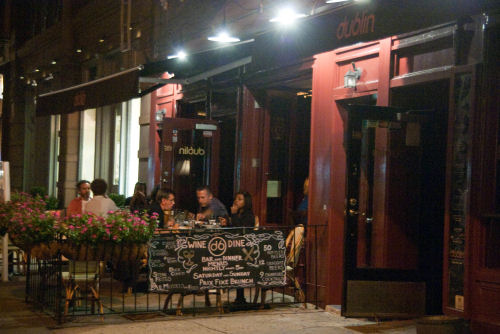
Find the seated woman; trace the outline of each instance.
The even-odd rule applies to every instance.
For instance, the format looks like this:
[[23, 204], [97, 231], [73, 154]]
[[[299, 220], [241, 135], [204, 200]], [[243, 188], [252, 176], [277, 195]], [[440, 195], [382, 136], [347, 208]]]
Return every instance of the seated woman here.
[[230, 226], [235, 227], [254, 227], [255, 223], [255, 217], [253, 213], [252, 199], [250, 194], [245, 191], [241, 191], [236, 194], [233, 204], [230, 209], [231, 213], [230, 222]]
[[[250, 194], [245, 191], [241, 191], [236, 194], [233, 204], [230, 209], [231, 213], [230, 222], [230, 226], [235, 227], [255, 227], [255, 217], [253, 213], [252, 199]], [[234, 302], [236, 304], [245, 304], [246, 302], [243, 288], [237, 288], [236, 291], [236, 298]]]
[[131, 212], [141, 212], [147, 210], [146, 185], [146, 184], [141, 182], [137, 182], [135, 186], [134, 193], [134, 194], [131, 198], [128, 204]]
[[175, 202], [175, 195], [173, 191], [169, 189], [160, 189], [157, 193], [155, 202], [153, 202], [148, 211], [149, 215], [156, 213], [158, 216], [159, 223], [158, 224], [158, 228], [176, 228], [174, 217], [172, 213]]

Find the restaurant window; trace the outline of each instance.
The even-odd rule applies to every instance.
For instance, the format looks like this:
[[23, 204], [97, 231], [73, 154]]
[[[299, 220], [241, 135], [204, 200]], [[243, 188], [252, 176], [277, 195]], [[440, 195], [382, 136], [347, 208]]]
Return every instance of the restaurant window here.
[[59, 163], [58, 159], [60, 147], [60, 138], [59, 134], [60, 130], [60, 123], [61, 115], [52, 115], [50, 122], [51, 131], [50, 144], [49, 181], [49, 186], [48, 193], [49, 195], [57, 197], [57, 184], [59, 168]]
[[81, 123], [79, 178], [91, 181], [96, 178], [103, 178], [108, 184], [108, 193], [117, 193], [127, 196], [131, 196], [138, 177], [138, 158], [140, 99], [135, 99], [126, 102], [95, 109], [86, 110], [82, 112]]
[[94, 177], [95, 150], [96, 132], [96, 109], [89, 109], [82, 111], [81, 116], [80, 148], [79, 180], [85, 179], [86, 180], [92, 181]]
[[122, 166], [120, 174], [121, 183], [120, 186], [120, 193], [130, 196], [133, 195], [135, 183], [138, 181], [139, 167], [139, 161], [138, 157], [140, 129], [139, 121], [140, 111], [140, 99], [134, 99], [124, 103], [127, 111], [126, 117], [123, 121], [127, 127], [122, 129], [122, 142], [127, 142], [123, 149], [124, 154], [122, 154]]

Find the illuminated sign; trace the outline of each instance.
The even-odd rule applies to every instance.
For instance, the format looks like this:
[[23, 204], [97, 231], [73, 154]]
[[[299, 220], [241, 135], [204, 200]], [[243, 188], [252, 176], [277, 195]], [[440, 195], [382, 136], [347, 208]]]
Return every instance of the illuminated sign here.
[[179, 147], [178, 154], [183, 155], [198, 155], [202, 156], [205, 155], [205, 150], [202, 148], [201, 147], [195, 148], [189, 146], [185, 146], [180, 148]]

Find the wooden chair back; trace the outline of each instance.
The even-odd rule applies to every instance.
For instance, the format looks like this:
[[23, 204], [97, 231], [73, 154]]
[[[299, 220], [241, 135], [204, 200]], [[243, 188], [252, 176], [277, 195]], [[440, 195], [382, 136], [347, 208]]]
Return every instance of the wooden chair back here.
[[303, 225], [297, 225], [294, 229], [290, 231], [287, 237], [286, 242], [286, 246], [288, 250], [287, 259], [287, 266], [292, 267], [290, 268], [295, 268], [299, 259], [300, 252], [303, 246], [304, 242], [304, 233], [305, 229]]

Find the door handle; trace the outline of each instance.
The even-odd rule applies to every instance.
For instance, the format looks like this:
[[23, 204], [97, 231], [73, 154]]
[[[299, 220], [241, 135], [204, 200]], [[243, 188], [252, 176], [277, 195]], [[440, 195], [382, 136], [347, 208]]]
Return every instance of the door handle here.
[[359, 211], [351, 209], [349, 209], [349, 215], [351, 216], [355, 216], [359, 214]]

